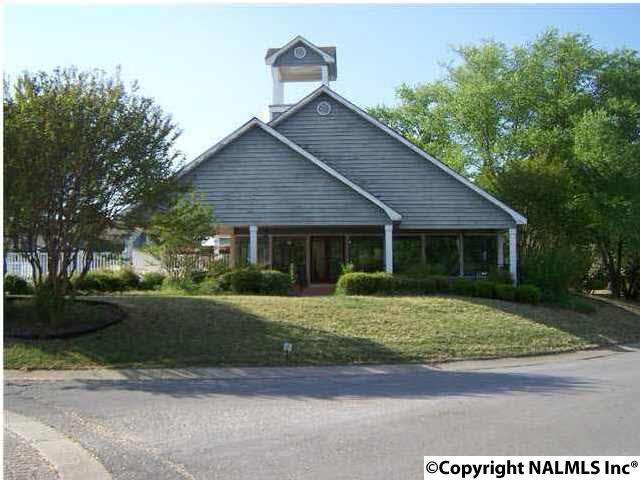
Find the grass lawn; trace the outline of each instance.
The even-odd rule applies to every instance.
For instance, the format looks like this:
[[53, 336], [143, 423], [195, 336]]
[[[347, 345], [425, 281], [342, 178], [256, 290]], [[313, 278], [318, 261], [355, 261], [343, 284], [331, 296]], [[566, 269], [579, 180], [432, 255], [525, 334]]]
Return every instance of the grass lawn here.
[[[125, 321], [99, 332], [66, 340], [16, 341], [5, 339], [4, 360], [7, 368], [171, 367], [225, 365], [261, 365], [402, 362], [422, 362], [548, 353], [583, 349], [612, 343], [640, 341], [640, 316], [594, 301], [597, 311], [591, 314], [491, 300], [442, 296], [414, 297], [274, 297], [248, 296], [176, 297], [156, 294], [103, 297], [120, 305], [130, 314]], [[282, 354], [282, 341], [293, 342], [295, 352], [287, 361]]]

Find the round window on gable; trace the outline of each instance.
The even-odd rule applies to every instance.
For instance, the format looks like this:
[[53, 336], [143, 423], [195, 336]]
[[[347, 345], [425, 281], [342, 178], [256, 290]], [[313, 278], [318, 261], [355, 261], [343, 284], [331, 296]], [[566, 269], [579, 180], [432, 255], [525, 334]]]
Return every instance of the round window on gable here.
[[325, 101], [320, 101], [322, 102], [319, 102], [316, 108], [318, 114], [322, 116], [326, 116], [330, 114], [331, 112], [331, 105], [329, 102]]
[[301, 59], [305, 57], [307, 53], [307, 52], [306, 48], [302, 46], [299, 46], [294, 49], [294, 56], [299, 59]]

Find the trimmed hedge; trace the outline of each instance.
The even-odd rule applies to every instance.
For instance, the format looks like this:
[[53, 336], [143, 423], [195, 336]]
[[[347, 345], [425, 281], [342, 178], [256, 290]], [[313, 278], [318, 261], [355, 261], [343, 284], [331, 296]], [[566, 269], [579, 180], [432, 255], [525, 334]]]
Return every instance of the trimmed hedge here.
[[493, 282], [485, 281], [476, 281], [474, 284], [474, 296], [485, 298], [495, 298], [495, 290], [496, 286]]
[[280, 295], [285, 295], [290, 293], [292, 288], [292, 281], [290, 275], [274, 270], [261, 270], [254, 267], [248, 267], [246, 268], [236, 269], [223, 274], [219, 278], [219, 286], [222, 291], [229, 291], [242, 294], [246, 293], [255, 294]]
[[166, 276], [160, 272], [148, 272], [143, 274], [141, 279], [139, 283], [139, 290], [156, 290], [161, 287]]
[[26, 295], [33, 294], [34, 292], [32, 285], [22, 278], [15, 275], [8, 274], [4, 276], [3, 285], [5, 295], [7, 293], [15, 295]]
[[132, 289], [138, 289], [140, 286], [140, 278], [131, 268], [123, 268], [117, 271], [105, 270], [89, 271], [84, 277], [74, 276], [71, 281], [72, 285], [75, 290], [103, 292], [111, 292], [122, 291]]
[[524, 285], [517, 287], [512, 285], [498, 284], [488, 281], [475, 281], [463, 278], [457, 278], [452, 280], [447, 277], [437, 276], [433, 277], [417, 278], [398, 276], [382, 272], [373, 273], [356, 272], [344, 274], [339, 278], [335, 293], [349, 295], [362, 295], [423, 294], [451, 292], [459, 295], [498, 299], [536, 304], [540, 301], [540, 292], [537, 287], [530, 285]]
[[516, 288], [515, 295], [516, 301], [524, 303], [528, 303], [535, 304], [539, 303], [541, 298], [541, 293], [539, 288], [533, 285], [521, 285]]
[[503, 300], [510, 301], [515, 301], [516, 297], [516, 287], [512, 285], [499, 284], [495, 286], [495, 290], [496, 298]]

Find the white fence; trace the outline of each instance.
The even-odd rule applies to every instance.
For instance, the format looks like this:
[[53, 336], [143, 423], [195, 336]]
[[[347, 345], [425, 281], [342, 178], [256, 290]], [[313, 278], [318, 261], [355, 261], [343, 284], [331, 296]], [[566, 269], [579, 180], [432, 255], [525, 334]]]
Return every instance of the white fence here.
[[[18, 276], [27, 279], [31, 279], [32, 275], [32, 271], [31, 266], [27, 260], [19, 253], [15, 252], [6, 252], [5, 263], [6, 273]], [[107, 269], [114, 270], [124, 266], [124, 262], [121, 256], [110, 252], [96, 252], [90, 265], [90, 270], [98, 270]], [[43, 269], [43, 274], [47, 274], [48, 257], [46, 251], [39, 254], [39, 259]], [[84, 262], [84, 252], [79, 252], [76, 271], [80, 271]]]

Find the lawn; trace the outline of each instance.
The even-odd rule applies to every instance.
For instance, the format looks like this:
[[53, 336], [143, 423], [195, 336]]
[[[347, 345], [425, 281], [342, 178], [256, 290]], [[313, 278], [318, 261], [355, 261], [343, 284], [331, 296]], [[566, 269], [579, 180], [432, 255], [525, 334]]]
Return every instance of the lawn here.
[[[258, 365], [417, 362], [538, 354], [576, 350], [614, 343], [640, 341], [640, 316], [599, 302], [595, 314], [582, 314], [567, 310], [490, 300], [443, 296], [413, 297], [285, 297], [237, 296], [192, 297], [157, 295], [126, 295], [103, 298], [121, 305], [128, 313], [127, 320], [99, 332], [71, 339], [30, 341], [5, 340], [5, 368], [173, 367], [224, 365]], [[293, 343], [294, 352], [287, 360], [281, 351], [284, 340]]]

